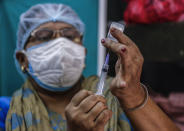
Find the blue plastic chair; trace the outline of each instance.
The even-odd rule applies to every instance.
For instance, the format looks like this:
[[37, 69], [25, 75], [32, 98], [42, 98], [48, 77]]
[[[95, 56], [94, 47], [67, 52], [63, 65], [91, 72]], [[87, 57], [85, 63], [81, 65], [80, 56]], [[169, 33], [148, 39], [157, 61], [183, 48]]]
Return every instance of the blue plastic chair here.
[[9, 109], [11, 98], [12, 97], [0, 97], [0, 131], [5, 131], [5, 122], [7, 114]]

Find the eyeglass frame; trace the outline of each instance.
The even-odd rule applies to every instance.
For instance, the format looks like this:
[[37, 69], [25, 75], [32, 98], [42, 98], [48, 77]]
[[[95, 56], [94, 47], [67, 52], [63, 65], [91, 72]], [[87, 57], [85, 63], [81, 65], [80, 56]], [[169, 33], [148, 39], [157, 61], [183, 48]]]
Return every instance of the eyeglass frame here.
[[[45, 30], [52, 31], [53, 34], [52, 35], [50, 38], [54, 38], [53, 37], [56, 33], [60, 33], [61, 37], [65, 35], [63, 35], [63, 30], [68, 29], [73, 29], [79, 33], [79, 37], [75, 37], [75, 38], [71, 40], [78, 43], [81, 42], [81, 37], [83, 36], [79, 31], [74, 28], [66, 28], [55, 30], [44, 28], [42, 29], [37, 29], [33, 31], [32, 31], [30, 36], [37, 38], [36, 33], [37, 32], [40, 30]], [[48, 39], [37, 39], [37, 40], [41, 41], [39, 40], [44, 40], [44, 41]]]

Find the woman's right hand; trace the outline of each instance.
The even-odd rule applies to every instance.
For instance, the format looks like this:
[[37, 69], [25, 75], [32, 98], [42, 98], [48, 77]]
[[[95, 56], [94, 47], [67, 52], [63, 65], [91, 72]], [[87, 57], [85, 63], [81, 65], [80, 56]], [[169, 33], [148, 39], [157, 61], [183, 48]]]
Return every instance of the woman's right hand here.
[[111, 117], [112, 115], [112, 111], [108, 110], [106, 105], [106, 101], [103, 97], [99, 96], [96, 95], [91, 92], [86, 90], [82, 90], [73, 97], [71, 101], [67, 106], [65, 109], [65, 114], [67, 122], [67, 130], [70, 131], [104, 131], [104, 128], [106, 124]]

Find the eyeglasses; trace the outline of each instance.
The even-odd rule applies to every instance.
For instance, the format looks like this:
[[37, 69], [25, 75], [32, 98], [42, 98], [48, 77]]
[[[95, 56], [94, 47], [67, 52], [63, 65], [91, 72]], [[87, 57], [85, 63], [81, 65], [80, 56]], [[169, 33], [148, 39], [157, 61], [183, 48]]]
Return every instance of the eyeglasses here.
[[71, 40], [76, 42], [80, 42], [81, 35], [76, 29], [72, 28], [66, 28], [58, 30], [55, 30], [44, 28], [43, 29], [35, 30], [31, 33], [31, 36], [36, 38], [37, 40], [42, 41], [46, 41], [51, 39], [54, 38], [55, 34], [58, 33], [59, 33], [61, 37], [65, 37]]

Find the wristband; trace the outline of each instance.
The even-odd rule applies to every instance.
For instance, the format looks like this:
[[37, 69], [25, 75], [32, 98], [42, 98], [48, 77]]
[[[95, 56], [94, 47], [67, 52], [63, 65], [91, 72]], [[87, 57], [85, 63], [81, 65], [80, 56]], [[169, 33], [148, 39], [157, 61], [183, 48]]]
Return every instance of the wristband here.
[[144, 101], [139, 105], [133, 108], [130, 108], [124, 110], [126, 111], [133, 111], [143, 108], [146, 104], [148, 100], [149, 95], [148, 92], [147, 87], [143, 84], [141, 82], [141, 87], [144, 89], [145, 95]]

